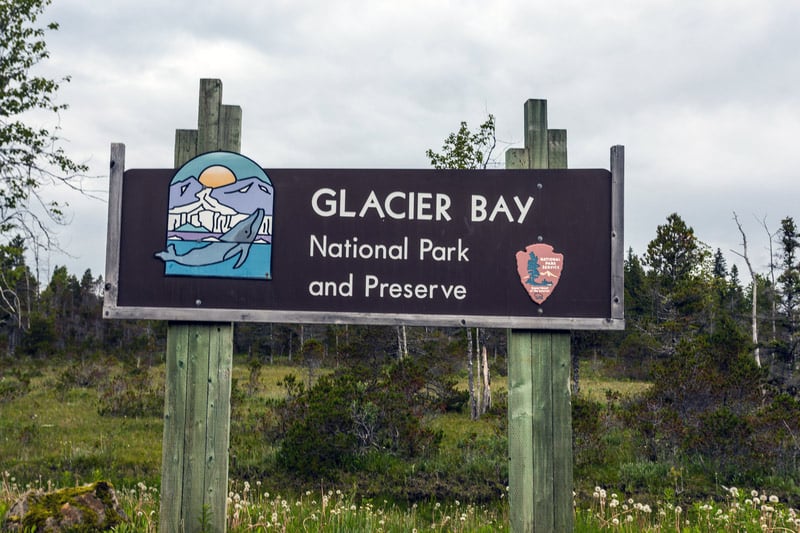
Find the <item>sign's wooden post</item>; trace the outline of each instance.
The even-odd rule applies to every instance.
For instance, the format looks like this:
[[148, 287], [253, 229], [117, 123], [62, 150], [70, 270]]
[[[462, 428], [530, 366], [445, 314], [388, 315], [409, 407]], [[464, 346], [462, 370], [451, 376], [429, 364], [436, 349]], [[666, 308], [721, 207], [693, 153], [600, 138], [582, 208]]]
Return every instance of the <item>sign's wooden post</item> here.
[[[570, 336], [568, 332], [522, 330], [509, 330], [508, 348], [509, 366], [508, 380], [509, 384], [508, 412], [509, 416], [509, 494], [511, 510], [511, 530], [515, 532], [564, 532], [573, 530], [573, 482], [570, 377]], [[506, 169], [524, 169], [567, 168], [566, 130], [547, 130], [547, 100], [528, 100], [525, 104], [525, 148], [507, 150]], [[538, 239], [547, 242], [548, 235], [536, 235]]]
[[[228, 451], [230, 427], [230, 400], [233, 344], [233, 323], [201, 323], [169, 322], [167, 336], [167, 366], [161, 484], [160, 532], [225, 531], [228, 472]], [[201, 79], [197, 130], [176, 130], [174, 168], [179, 167], [197, 155], [214, 150], [240, 151], [242, 111], [239, 106], [221, 105], [222, 85], [220, 80]]]

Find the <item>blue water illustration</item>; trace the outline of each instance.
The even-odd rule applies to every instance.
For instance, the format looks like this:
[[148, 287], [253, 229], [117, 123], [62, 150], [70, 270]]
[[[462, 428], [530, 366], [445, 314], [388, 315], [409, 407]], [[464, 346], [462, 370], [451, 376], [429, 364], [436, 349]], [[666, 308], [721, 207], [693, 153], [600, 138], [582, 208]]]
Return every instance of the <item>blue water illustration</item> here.
[[[249, 256], [241, 266], [234, 268], [239, 258], [238, 254], [224, 261], [204, 266], [188, 266], [172, 261], [165, 263], [166, 275], [185, 276], [199, 276], [208, 277], [270, 279], [270, 273], [272, 243], [255, 243], [250, 246]], [[192, 250], [201, 248], [208, 245], [208, 243], [179, 241], [169, 243], [175, 246], [176, 252], [181, 255], [187, 254]]]

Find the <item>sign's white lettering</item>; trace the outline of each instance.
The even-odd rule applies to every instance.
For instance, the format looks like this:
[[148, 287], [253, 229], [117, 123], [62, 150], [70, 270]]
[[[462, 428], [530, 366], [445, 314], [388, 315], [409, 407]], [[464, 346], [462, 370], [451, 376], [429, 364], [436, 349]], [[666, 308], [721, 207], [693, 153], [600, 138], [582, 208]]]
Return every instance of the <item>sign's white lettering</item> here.
[[353, 297], [353, 274], [351, 273], [346, 281], [339, 282], [331, 281], [313, 281], [309, 283], [308, 290], [310, 295], [315, 296], [346, 297]]
[[461, 238], [458, 239], [456, 246], [446, 246], [436, 245], [431, 239], [423, 238], [419, 242], [419, 259], [422, 261], [429, 257], [435, 261], [448, 261], [469, 262], [468, 254], [469, 248], [464, 246]]
[[456, 284], [396, 283], [385, 282], [381, 281], [379, 277], [374, 275], [365, 275], [365, 289], [364, 296], [369, 298], [373, 297], [397, 299], [401, 298], [408, 299], [434, 299], [439, 298], [446, 299], [464, 300], [468, 294], [465, 285]]
[[312, 234], [310, 240], [309, 257], [336, 258], [377, 259], [408, 260], [409, 238], [404, 236], [403, 241], [395, 244], [373, 243], [359, 243], [358, 236], [342, 241], [329, 241], [327, 234], [319, 236]]
[[[410, 220], [449, 222], [453, 219], [450, 212], [452, 205], [451, 197], [444, 193], [392, 191], [382, 197], [372, 189], [362, 202], [348, 200], [348, 189], [319, 188], [311, 196], [311, 206], [315, 214], [322, 217], [365, 218], [374, 215], [381, 219]], [[490, 199], [483, 195], [474, 194], [470, 196], [469, 217], [470, 222], [485, 222], [506, 221], [510, 223], [523, 224], [534, 203], [534, 196], [523, 197], [515, 196], [507, 198], [503, 195]]]
[[503, 195], [500, 195], [494, 202], [491, 212], [488, 214], [488, 199], [482, 195], [471, 195], [471, 222], [482, 222], [486, 221], [493, 222], [500, 215], [504, 216], [508, 222], [515, 222], [519, 224], [523, 223], [534, 202], [534, 197], [530, 196], [523, 202], [521, 198], [517, 196], [513, 197], [514, 206], [517, 209], [513, 213], [511, 208]]
[[313, 193], [311, 200], [311, 205], [314, 212], [321, 217], [338, 216], [344, 218], [367, 218], [371, 213], [382, 219], [388, 217], [397, 220], [424, 220], [447, 221], [452, 220], [448, 210], [451, 206], [451, 199], [447, 194], [439, 193], [394, 191], [387, 194], [382, 198], [372, 189], [364, 201], [360, 203], [360, 209], [355, 209], [355, 205], [347, 200], [347, 189], [320, 188]]

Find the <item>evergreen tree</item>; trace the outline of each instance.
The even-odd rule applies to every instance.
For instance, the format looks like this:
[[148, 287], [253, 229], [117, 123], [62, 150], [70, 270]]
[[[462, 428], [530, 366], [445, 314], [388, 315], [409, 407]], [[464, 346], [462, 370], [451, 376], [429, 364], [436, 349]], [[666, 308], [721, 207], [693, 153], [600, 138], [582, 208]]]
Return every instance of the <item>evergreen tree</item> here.
[[710, 256], [706, 245], [697, 239], [692, 228], [677, 214], [673, 213], [667, 217], [667, 222], [657, 227], [656, 236], [648, 245], [644, 258], [644, 264], [649, 267], [648, 276], [653, 301], [654, 317], [651, 333], [661, 346], [660, 351], [662, 355], [673, 354], [679, 339], [686, 335], [692, 335], [708, 327], [713, 327], [713, 299], [710, 289], [711, 270], [708, 260]]
[[713, 263], [713, 274], [714, 278], [721, 279], [726, 279], [728, 275], [727, 268], [727, 264], [723, 254], [720, 248], [718, 248], [714, 254]]
[[626, 320], [636, 323], [643, 321], [648, 321], [652, 316], [652, 295], [650, 291], [647, 275], [638, 256], [634, 253], [632, 248], [629, 248], [627, 256], [624, 262], [625, 310]]
[[650, 267], [651, 271], [658, 279], [660, 284], [668, 290], [674, 289], [678, 284], [700, 274], [708, 252], [704, 244], [697, 239], [692, 228], [676, 213], [672, 213], [667, 218], [667, 223], [657, 226], [656, 237], [648, 244], [645, 256], [645, 264]]
[[779, 350], [790, 366], [790, 372], [794, 372], [797, 364], [798, 354], [800, 350], [800, 335], [798, 331], [798, 324], [800, 316], [800, 235], [793, 218], [788, 217], [781, 220], [780, 241], [781, 245], [778, 282], [781, 294], [782, 334]]
[[17, 235], [6, 245], [0, 245], [0, 329], [7, 353], [13, 354], [20, 342], [25, 331], [29, 330], [31, 323], [31, 317], [35, 309], [38, 287], [37, 281], [25, 262], [25, 242], [21, 235]]

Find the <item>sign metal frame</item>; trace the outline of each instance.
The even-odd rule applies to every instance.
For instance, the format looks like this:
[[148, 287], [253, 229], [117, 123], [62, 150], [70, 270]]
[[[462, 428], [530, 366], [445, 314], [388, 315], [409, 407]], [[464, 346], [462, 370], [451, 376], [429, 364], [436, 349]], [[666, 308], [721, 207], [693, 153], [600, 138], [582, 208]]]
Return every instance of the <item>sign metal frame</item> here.
[[488, 327], [543, 330], [624, 330], [623, 274], [624, 184], [624, 147], [618, 146], [611, 147], [610, 168], [611, 183], [610, 258], [610, 293], [608, 297], [608, 313], [602, 317], [583, 317], [543, 316], [535, 312], [528, 316], [387, 312], [358, 312], [345, 310], [240, 309], [204, 307], [171, 307], [128, 305], [120, 305], [119, 296], [123, 200], [122, 196], [125, 167], [125, 144], [113, 143], [111, 149], [108, 230], [106, 257], [106, 279], [103, 317], [114, 319], [140, 319], [211, 322], [265, 322], [388, 325], [423, 325], [453, 327]]

